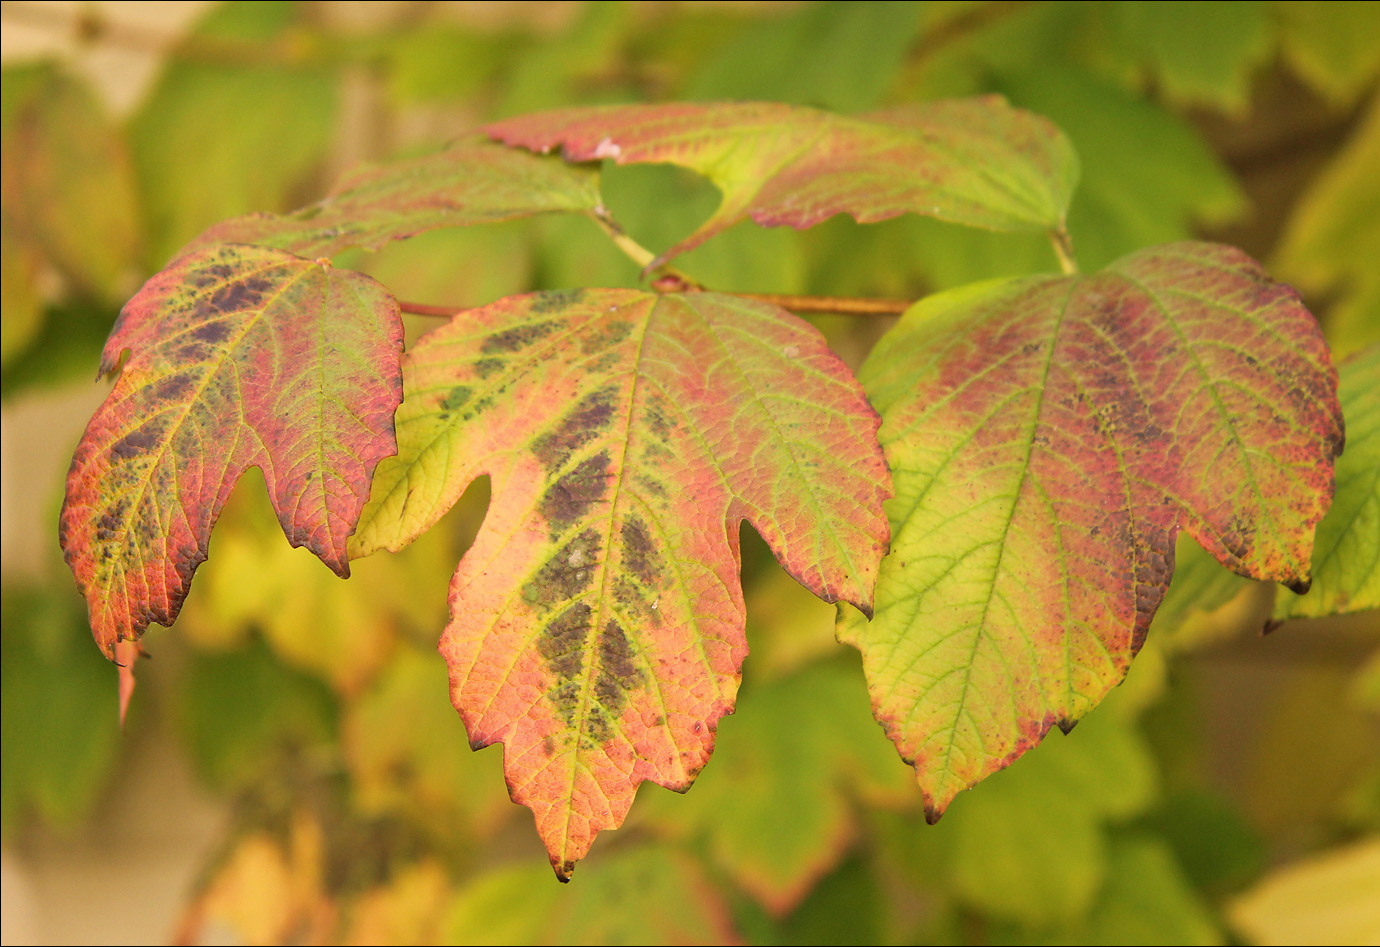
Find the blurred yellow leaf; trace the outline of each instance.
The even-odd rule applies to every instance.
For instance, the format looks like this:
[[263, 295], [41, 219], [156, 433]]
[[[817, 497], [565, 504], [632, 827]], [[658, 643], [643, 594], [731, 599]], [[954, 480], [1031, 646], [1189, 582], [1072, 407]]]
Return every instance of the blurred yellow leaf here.
[[186, 912], [178, 938], [179, 942], [201, 942], [212, 926], [230, 927], [249, 945], [270, 945], [291, 942], [322, 943], [334, 925], [334, 909], [322, 890], [324, 841], [320, 825], [310, 817], [300, 813], [294, 820], [287, 840], [279, 840], [262, 831], [243, 837]]
[[1229, 905], [1229, 919], [1247, 940], [1264, 945], [1369, 945], [1380, 943], [1380, 836], [1293, 863], [1278, 870]]
[[439, 863], [430, 859], [403, 869], [386, 885], [370, 890], [360, 897], [353, 906], [348, 924], [339, 942], [349, 945], [412, 944], [437, 943], [441, 937], [442, 910], [449, 893], [449, 879]]

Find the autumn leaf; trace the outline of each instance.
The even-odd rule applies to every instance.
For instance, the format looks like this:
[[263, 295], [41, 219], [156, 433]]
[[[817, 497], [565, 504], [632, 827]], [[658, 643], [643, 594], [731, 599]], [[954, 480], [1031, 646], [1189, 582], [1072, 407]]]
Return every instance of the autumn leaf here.
[[452, 696], [476, 748], [503, 741], [510, 794], [532, 808], [557, 875], [566, 879], [600, 830], [620, 825], [642, 780], [684, 791], [708, 759], [718, 718], [731, 711], [746, 648], [737, 533], [744, 518], [765, 538], [789, 573], [818, 596], [866, 608], [888, 532], [881, 505], [890, 487], [875, 435], [877, 420], [856, 382], [812, 327], [779, 308], [711, 293], [674, 295], [607, 289], [511, 297], [463, 314], [423, 339], [404, 361], [405, 399], [398, 416], [400, 454], [380, 465], [352, 552], [400, 548], [436, 521], [478, 475], [493, 477], [490, 513], [450, 584], [452, 616], [440, 647], [450, 666]]
[[483, 139], [464, 141], [436, 154], [383, 165], [365, 165], [344, 175], [327, 199], [288, 215], [256, 214], [225, 221], [200, 234], [183, 252], [227, 242], [271, 246], [309, 257], [332, 256], [352, 246], [375, 250], [387, 243], [443, 227], [458, 227], [510, 219], [548, 211], [592, 211], [599, 203], [596, 175], [592, 171], [496, 145]]
[[566, 158], [575, 162], [610, 158], [619, 163], [671, 163], [708, 176], [723, 192], [723, 202], [713, 216], [692, 235], [658, 256], [652, 267], [693, 248], [747, 216], [762, 226], [810, 227], [835, 214], [847, 213], [866, 224], [910, 212], [995, 230], [1060, 229], [1077, 176], [1077, 159], [1067, 139], [1047, 120], [1012, 107], [994, 97], [932, 102], [854, 118], [778, 103], [689, 103], [579, 108], [517, 117], [486, 126], [494, 139], [543, 152], [561, 145]]
[[397, 304], [383, 288], [366, 277], [271, 249], [227, 245], [187, 255], [152, 278], [125, 307], [105, 347], [100, 374], [120, 371], [115, 386], [86, 429], [70, 468], [60, 524], [61, 545], [88, 605], [91, 628], [108, 657], [118, 642], [138, 637], [151, 621], [171, 625], [185, 598], [193, 573], [206, 556], [210, 530], [240, 474], [251, 465], [261, 467], [282, 528], [293, 546], [305, 546], [342, 577], [349, 574], [346, 543], [366, 499], [371, 473], [380, 458], [395, 451], [392, 415], [401, 396], [401, 324]]
[[1307, 588], [1313, 531], [1333, 496], [1333, 460], [1343, 441], [1334, 370], [1318, 329], [1291, 289], [1271, 282], [1251, 259], [1230, 247], [1183, 243], [1136, 252], [1096, 275], [995, 281], [936, 296], [917, 304], [875, 349], [860, 375], [884, 421], [880, 436], [895, 478], [897, 497], [889, 505], [895, 539], [879, 574], [875, 620], [844, 616], [839, 637], [861, 649], [877, 716], [906, 760], [914, 763], [931, 819], [937, 819], [957, 792], [1015, 760], [1056, 724], [1067, 730], [1122, 678], [1170, 581], [1175, 534], [1183, 528], [1220, 561], [1241, 574]]

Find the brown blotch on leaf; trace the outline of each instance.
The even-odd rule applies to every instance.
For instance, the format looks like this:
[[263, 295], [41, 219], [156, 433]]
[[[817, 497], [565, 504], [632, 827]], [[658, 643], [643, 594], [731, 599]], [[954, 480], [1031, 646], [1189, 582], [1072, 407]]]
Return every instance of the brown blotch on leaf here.
[[193, 379], [185, 372], [180, 372], [161, 379], [150, 387], [147, 393], [149, 398], [153, 400], [168, 401], [178, 400], [185, 396], [193, 386]]
[[594, 505], [604, 497], [608, 488], [608, 473], [611, 461], [608, 452], [602, 450], [577, 465], [549, 486], [539, 503], [539, 512], [548, 523], [552, 540], [558, 538], [565, 529], [586, 515]]
[[644, 522], [635, 515], [629, 515], [622, 524], [621, 531], [623, 559], [622, 564], [649, 590], [661, 589], [664, 579], [664, 564], [660, 551], [652, 539]]
[[526, 601], [543, 608], [549, 609], [573, 599], [590, 586], [603, 549], [601, 538], [594, 529], [585, 529], [576, 537], [562, 546], [537, 572], [535, 576], [524, 585], [523, 594]]
[[596, 744], [601, 745], [607, 742], [612, 734], [612, 727], [608, 716], [600, 705], [594, 705], [587, 709], [585, 716], [583, 728], [585, 736]]
[[490, 355], [498, 352], [509, 353], [515, 352], [532, 344], [551, 334], [559, 328], [559, 323], [552, 321], [517, 326], [494, 334], [486, 338], [481, 346], [481, 354]]
[[581, 339], [580, 346], [582, 354], [591, 355], [617, 345], [626, 339], [631, 333], [634, 327], [631, 323], [624, 321], [615, 321], [602, 323], [598, 329], [590, 332]]
[[152, 449], [159, 443], [166, 430], [166, 423], [161, 417], [155, 417], [137, 429], [124, 436], [111, 447], [110, 454], [112, 460], [127, 460]]
[[580, 289], [546, 291], [533, 296], [529, 310], [535, 314], [541, 314], [563, 310], [582, 301], [586, 294], [586, 290]]
[[265, 293], [270, 287], [269, 281], [258, 279], [247, 279], [231, 283], [216, 291], [212, 296], [210, 302], [213, 309], [219, 312], [237, 312], [258, 307]]
[[665, 441], [674, 428], [668, 413], [668, 404], [659, 396], [650, 401], [646, 409], [645, 416], [646, 423], [654, 435], [659, 439]]
[[533, 450], [538, 459], [549, 471], [560, 469], [571, 455], [600, 435], [608, 426], [613, 414], [614, 389], [606, 386], [586, 395], [562, 418], [553, 431], [539, 436], [533, 441]]
[[232, 331], [231, 326], [222, 320], [215, 320], [202, 323], [191, 332], [191, 336], [201, 342], [211, 345], [219, 344], [229, 337]]
[[538, 639], [538, 649], [551, 673], [561, 682], [570, 681], [582, 672], [584, 659], [584, 653], [591, 628], [591, 609], [585, 602], [576, 602], [557, 616], [545, 626]]
[[487, 378], [502, 370], [506, 364], [503, 359], [495, 358], [482, 358], [474, 363], [474, 369], [477, 375], [481, 378]]
[[464, 406], [472, 396], [473, 390], [470, 386], [459, 385], [452, 388], [442, 403], [442, 409], [446, 411], [454, 411]]
[[618, 622], [611, 619], [606, 624], [598, 639], [598, 649], [600, 672], [595, 683], [595, 692], [598, 702], [612, 713], [618, 713], [626, 704], [626, 691], [645, 684], [645, 675], [634, 659], [635, 655], [625, 632]]

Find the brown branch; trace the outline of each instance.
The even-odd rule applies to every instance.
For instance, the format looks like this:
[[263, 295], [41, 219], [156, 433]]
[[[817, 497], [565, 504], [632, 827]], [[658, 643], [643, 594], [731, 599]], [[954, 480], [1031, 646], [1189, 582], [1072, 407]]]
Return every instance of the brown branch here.
[[813, 313], [864, 316], [900, 315], [914, 303], [908, 300], [755, 293], [727, 293], [740, 298], [768, 303], [798, 313]]
[[[812, 313], [863, 316], [876, 316], [899, 315], [912, 305], [911, 301], [895, 299], [881, 299], [754, 293], [723, 293], [739, 298], [768, 303], [798, 313]], [[449, 318], [466, 311], [468, 307], [440, 306], [403, 301], [399, 303], [402, 312], [413, 315], [443, 318]]]
[[412, 302], [400, 301], [399, 304], [401, 312], [414, 315], [443, 318], [449, 318], [466, 311], [471, 307], [438, 306]]

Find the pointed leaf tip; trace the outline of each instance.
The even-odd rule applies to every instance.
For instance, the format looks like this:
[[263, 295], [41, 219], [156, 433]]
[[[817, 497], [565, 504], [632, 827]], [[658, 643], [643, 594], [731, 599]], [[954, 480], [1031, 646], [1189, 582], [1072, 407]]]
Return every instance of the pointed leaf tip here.
[[677, 791], [687, 788], [711, 754], [717, 720], [732, 709], [746, 648], [737, 525], [746, 518], [769, 543], [789, 573], [822, 598], [867, 603], [888, 532], [881, 504], [891, 489], [875, 434], [879, 422], [856, 381], [811, 326], [782, 309], [710, 293], [664, 295], [628, 290], [585, 290], [512, 297], [466, 313], [420, 341], [404, 360], [406, 397], [398, 415], [400, 455], [381, 463], [355, 548], [398, 548], [436, 521], [478, 475], [492, 476], [490, 512], [451, 584], [452, 617], [440, 644], [451, 671], [451, 693], [474, 745], [501, 742], [512, 799], [531, 807], [557, 876], [567, 878], [598, 832], [621, 824], [640, 782], [649, 779]]
[[260, 466], [284, 531], [293, 546], [306, 546], [339, 575], [349, 575], [346, 543], [367, 497], [370, 474], [380, 458], [396, 450], [392, 416], [401, 396], [401, 322], [396, 302], [376, 282], [347, 270], [328, 270], [284, 252], [244, 246], [224, 246], [187, 255], [153, 277], [123, 309], [102, 356], [104, 371], [125, 362], [106, 401], [93, 416], [72, 460], [60, 522], [60, 542], [88, 606], [93, 633], [108, 657], [120, 642], [136, 640], [149, 623], [172, 624], [185, 598], [193, 574], [207, 554], [210, 529], [243, 470]]
[[128, 709], [134, 693], [136, 684], [134, 668], [136, 662], [144, 653], [136, 640], [126, 639], [117, 643], [114, 648], [114, 660], [118, 667], [119, 724], [122, 730], [125, 724]]
[[1270, 281], [1256, 263], [1232, 247], [1181, 243], [1133, 253], [1099, 274], [996, 281], [932, 297], [917, 304], [875, 348], [860, 376], [884, 420], [880, 435], [897, 484], [891, 553], [882, 565], [873, 622], [845, 615], [838, 636], [861, 649], [876, 711], [904, 759], [912, 759], [930, 811], [939, 812], [961, 790], [1015, 760], [1057, 724], [1066, 730], [1122, 679], [1173, 574], [1174, 536], [1184, 528], [1220, 560], [1243, 575], [1302, 584], [1316, 528], [1333, 495], [1333, 464], [1343, 437], [1336, 375], [1316, 323], [1289, 288]]

